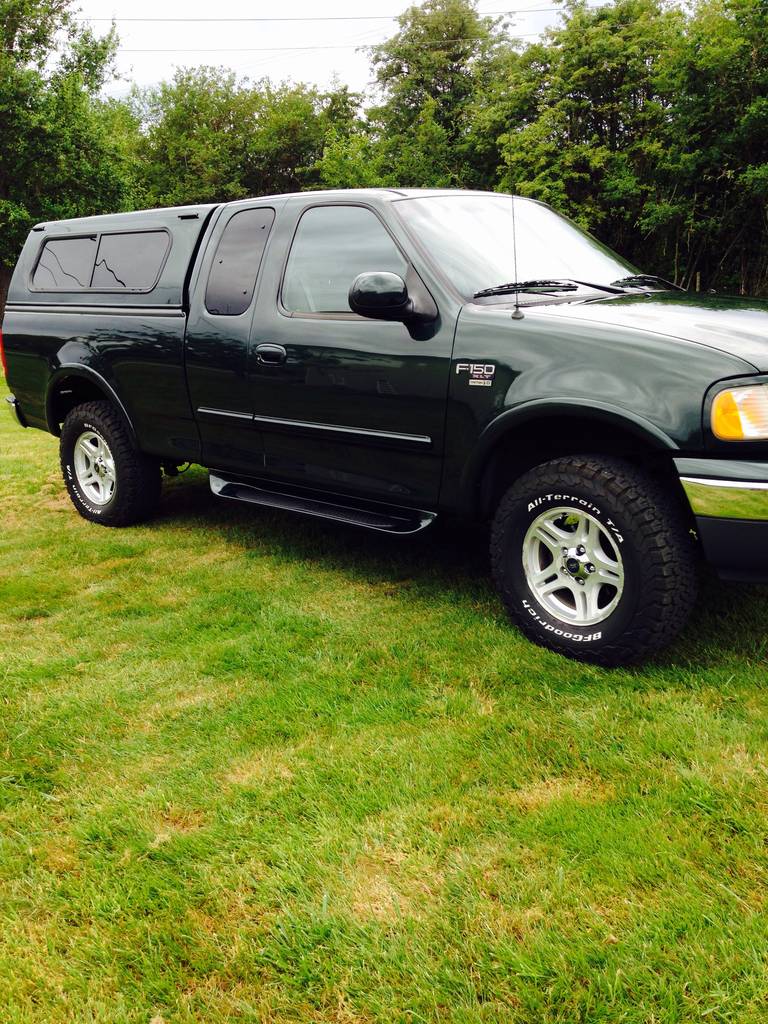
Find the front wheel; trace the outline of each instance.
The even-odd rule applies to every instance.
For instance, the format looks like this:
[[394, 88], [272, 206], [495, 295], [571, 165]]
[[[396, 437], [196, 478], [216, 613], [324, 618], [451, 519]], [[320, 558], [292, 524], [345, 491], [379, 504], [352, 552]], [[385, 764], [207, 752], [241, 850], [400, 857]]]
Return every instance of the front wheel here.
[[695, 602], [697, 585], [696, 551], [678, 505], [653, 478], [620, 459], [582, 457], [561, 458], [534, 468], [518, 480], [501, 499], [493, 523], [491, 541], [492, 573], [511, 617], [531, 639], [569, 657], [611, 666], [640, 661], [670, 642], [684, 626]]
[[70, 411], [63, 424], [60, 440], [60, 455], [63, 476], [71, 499], [78, 512], [88, 520], [112, 527], [126, 526], [141, 521], [151, 514], [159, 499], [161, 480], [159, 463], [137, 450], [132, 442], [123, 418], [117, 409], [108, 401], [94, 401], [79, 406]]

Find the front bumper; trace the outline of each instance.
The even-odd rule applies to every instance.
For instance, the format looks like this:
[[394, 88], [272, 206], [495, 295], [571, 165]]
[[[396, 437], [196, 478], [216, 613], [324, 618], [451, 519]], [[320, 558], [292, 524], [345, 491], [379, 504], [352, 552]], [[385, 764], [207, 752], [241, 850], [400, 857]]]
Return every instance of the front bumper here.
[[695, 517], [698, 535], [706, 558], [722, 578], [754, 582], [768, 582], [768, 463], [749, 462], [740, 460], [676, 459], [675, 463], [681, 479], [681, 483]]
[[10, 406], [15, 418], [20, 426], [27, 428], [27, 423], [22, 412], [18, 401], [14, 395], [10, 395], [6, 397], [6, 401]]

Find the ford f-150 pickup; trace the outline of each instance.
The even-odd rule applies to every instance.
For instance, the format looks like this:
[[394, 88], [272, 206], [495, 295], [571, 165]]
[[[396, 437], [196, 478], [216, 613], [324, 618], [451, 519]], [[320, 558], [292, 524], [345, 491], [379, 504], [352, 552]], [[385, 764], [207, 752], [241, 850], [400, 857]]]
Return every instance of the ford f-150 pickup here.
[[92, 523], [122, 527], [148, 517], [159, 500], [161, 477], [189, 461], [209, 468], [211, 489], [219, 496], [401, 535], [427, 530], [437, 517], [490, 525], [491, 571], [511, 617], [529, 637], [566, 655], [607, 665], [638, 661], [670, 641], [683, 626], [695, 602], [698, 562], [707, 561], [726, 579], [768, 581], [768, 302], [690, 293], [632, 266], [550, 208], [529, 199], [482, 192], [381, 189], [307, 193], [42, 223], [32, 228], [12, 277], [2, 328], [9, 401], [20, 424], [58, 435], [64, 481], [77, 511]]

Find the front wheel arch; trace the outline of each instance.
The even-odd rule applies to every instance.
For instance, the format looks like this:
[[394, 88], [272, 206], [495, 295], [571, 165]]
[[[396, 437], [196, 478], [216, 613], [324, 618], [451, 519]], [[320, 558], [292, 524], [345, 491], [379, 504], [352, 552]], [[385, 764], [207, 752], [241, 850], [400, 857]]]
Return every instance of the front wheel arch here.
[[467, 518], [482, 522], [490, 517], [504, 492], [514, 481], [534, 467], [552, 459], [588, 453], [623, 459], [665, 478], [682, 493], [674, 471], [673, 456], [680, 453], [679, 445], [652, 424], [627, 417], [607, 407], [585, 410], [583, 403], [537, 402], [501, 414], [484, 432], [463, 475], [461, 485], [461, 507]]

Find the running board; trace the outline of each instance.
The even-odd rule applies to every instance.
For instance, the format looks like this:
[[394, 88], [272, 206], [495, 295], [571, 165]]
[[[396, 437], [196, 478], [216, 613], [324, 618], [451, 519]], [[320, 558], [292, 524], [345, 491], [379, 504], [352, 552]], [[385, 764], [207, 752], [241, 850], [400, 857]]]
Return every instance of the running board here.
[[265, 507], [275, 508], [339, 522], [381, 532], [399, 535], [414, 534], [428, 527], [436, 518], [436, 514], [431, 512], [382, 506], [375, 510], [270, 489], [256, 484], [225, 479], [210, 472], [210, 484], [212, 492], [219, 497], [242, 501]]

